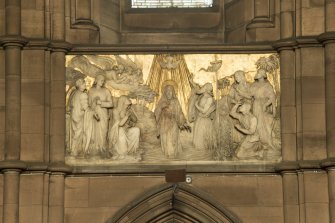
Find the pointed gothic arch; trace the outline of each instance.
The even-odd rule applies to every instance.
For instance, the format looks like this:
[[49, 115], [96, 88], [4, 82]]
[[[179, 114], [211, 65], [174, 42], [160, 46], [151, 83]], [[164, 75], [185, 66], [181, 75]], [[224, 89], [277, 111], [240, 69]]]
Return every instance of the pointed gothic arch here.
[[158, 188], [157, 188], [142, 196], [121, 210], [113, 217], [106, 222], [108, 223], [145, 223], [204, 223], [202, 222], [211, 223], [243, 223], [237, 217], [208, 195], [205, 193], [183, 183], [179, 184], [167, 184]]

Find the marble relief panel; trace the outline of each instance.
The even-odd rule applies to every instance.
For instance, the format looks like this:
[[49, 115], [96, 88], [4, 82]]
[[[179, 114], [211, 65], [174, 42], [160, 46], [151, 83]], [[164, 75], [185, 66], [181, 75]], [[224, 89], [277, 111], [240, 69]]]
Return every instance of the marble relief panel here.
[[278, 162], [281, 158], [280, 119], [280, 82], [279, 59], [277, 54], [163, 54], [147, 55], [135, 54], [133, 55], [89, 55], [67, 56], [66, 63], [66, 162], [71, 165], [110, 165], [126, 163], [143, 164], [179, 163], [252, 162]]

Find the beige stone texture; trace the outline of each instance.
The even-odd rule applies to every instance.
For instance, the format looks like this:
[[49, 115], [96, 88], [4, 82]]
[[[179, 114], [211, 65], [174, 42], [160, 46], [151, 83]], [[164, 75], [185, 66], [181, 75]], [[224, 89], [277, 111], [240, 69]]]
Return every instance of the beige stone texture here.
[[4, 140], [5, 136], [5, 60], [4, 51], [2, 50], [0, 50], [0, 159], [1, 161], [4, 157], [4, 152], [5, 142]]
[[301, 48], [301, 69], [302, 77], [324, 77], [324, 66], [320, 66], [320, 64], [324, 64], [324, 49], [321, 47], [309, 47], [305, 48]]
[[[44, 27], [45, 15], [44, 8], [40, 9], [24, 9], [22, 6], [21, 17], [22, 23], [22, 27], [21, 31], [23, 36], [27, 37], [39, 39], [43, 39], [44, 37]], [[38, 1], [41, 3], [36, 4], [40, 6], [44, 4], [42, 1]], [[22, 4], [26, 4], [28, 3], [24, 3]], [[31, 1], [34, 2], [34, 1], [35, 0]], [[25, 1], [28, 2], [30, 1]]]
[[325, 172], [306, 172], [304, 173], [305, 193], [305, 202], [308, 203], [328, 203], [328, 192], [327, 188], [328, 186], [327, 173]]
[[325, 13], [324, 0], [302, 0], [301, 3], [301, 34], [304, 36], [318, 35], [324, 32], [325, 28]]
[[5, 33], [5, 0], [0, 0], [0, 36], [4, 35]]
[[30, 222], [43, 223], [43, 212], [44, 180], [43, 173], [38, 173], [36, 174], [22, 174], [20, 178], [20, 209], [19, 216], [20, 222]]

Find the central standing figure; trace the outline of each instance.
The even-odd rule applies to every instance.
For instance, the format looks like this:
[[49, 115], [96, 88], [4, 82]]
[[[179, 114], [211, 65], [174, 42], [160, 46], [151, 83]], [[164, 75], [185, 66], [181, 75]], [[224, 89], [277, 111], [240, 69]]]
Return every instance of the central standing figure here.
[[166, 157], [171, 158], [177, 158], [178, 153], [182, 151], [179, 135], [179, 130], [183, 130], [192, 131], [188, 125], [179, 102], [177, 98], [175, 93], [176, 89], [176, 83], [170, 80], [168, 80], [163, 83], [163, 88], [162, 96], [157, 105], [154, 113], [156, 118], [158, 133], [158, 137], [160, 138], [162, 150]]
[[104, 87], [105, 81], [105, 77], [102, 75], [97, 75], [95, 79], [94, 83], [92, 87], [88, 92], [89, 104], [94, 112], [94, 116], [93, 114], [95, 120], [93, 126], [93, 132], [91, 144], [91, 155], [99, 155], [105, 158], [107, 150], [107, 135], [109, 118], [108, 109], [113, 107], [113, 104], [111, 92], [106, 88]]

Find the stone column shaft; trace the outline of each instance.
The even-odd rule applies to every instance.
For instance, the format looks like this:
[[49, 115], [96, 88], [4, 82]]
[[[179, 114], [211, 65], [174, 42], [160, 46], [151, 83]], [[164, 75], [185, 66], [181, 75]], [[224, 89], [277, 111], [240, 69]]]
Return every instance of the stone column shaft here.
[[49, 210], [48, 223], [60, 223], [64, 222], [64, 174], [60, 173], [59, 174], [55, 173], [51, 174], [50, 178], [49, 193]]
[[269, 16], [269, 14], [270, 0], [254, 0], [254, 17], [257, 18], [268, 18]]
[[330, 219], [330, 223], [335, 223], [335, 188], [335, 168], [331, 168], [333, 169], [328, 169], [328, 183], [329, 197], [329, 201]]
[[65, 51], [64, 46], [66, 45], [65, 40], [65, 0], [50, 0], [51, 10], [51, 37], [50, 72], [50, 133], [49, 156], [50, 166], [53, 166], [57, 168], [49, 168], [51, 172], [49, 188], [49, 198], [48, 202], [49, 206], [48, 213], [48, 223], [60, 223], [64, 222], [64, 174], [62, 171], [62, 167], [64, 167], [65, 143]]
[[327, 145], [327, 149], [328, 157], [331, 158], [335, 158], [335, 102], [335, 40], [334, 42], [325, 44], [325, 77], [326, 99], [326, 117]]
[[287, 223], [295, 223], [299, 222], [299, 197], [298, 190], [299, 192], [298, 183], [298, 177], [296, 173], [294, 172], [284, 172], [283, 175], [283, 186], [284, 190], [283, 191], [284, 211], [284, 222]]
[[294, 29], [295, 31], [294, 24], [294, 16], [295, 6], [294, 8], [295, 1], [289, 0], [281, 0], [280, 4], [281, 10], [281, 17], [280, 15], [281, 25], [280, 27], [281, 31], [281, 39], [283, 39], [292, 38], [294, 35]]
[[5, 119], [5, 151], [5, 159], [10, 160], [18, 160], [20, 157], [20, 144], [21, 138], [20, 134], [21, 130], [21, 65], [21, 50], [19, 46], [7, 46], [5, 49], [5, 75], [6, 81], [5, 92], [6, 108]]
[[[295, 43], [289, 41], [285, 41], [285, 39], [290, 39], [294, 37], [294, 0], [281, 0], [280, 3], [281, 13], [280, 18], [281, 22], [280, 29], [280, 35], [283, 42], [279, 52], [280, 54], [281, 90], [281, 106], [282, 152], [283, 162], [293, 162], [297, 160], [297, 128], [296, 121], [297, 119], [296, 114], [297, 110], [296, 103], [296, 67], [295, 52], [293, 47]], [[297, 173], [294, 170], [290, 171], [286, 171], [282, 172], [283, 186], [284, 223], [295, 223], [300, 221], [299, 211], [300, 207], [299, 203], [299, 182]]]
[[6, 25], [6, 35], [20, 35], [21, 31], [21, 1], [19, 0], [6, 0], [5, 3]]
[[65, 89], [65, 53], [56, 51], [51, 53], [51, 67], [50, 90], [50, 162], [64, 162], [65, 138]]
[[51, 36], [52, 40], [59, 41], [64, 41], [65, 39], [65, 1], [63, 0], [51, 0], [51, 11], [52, 17], [51, 21], [52, 31], [51, 29], [52, 34]]
[[326, 0], [326, 5], [325, 9], [326, 15], [326, 25], [325, 23], [326, 31], [328, 32], [335, 31], [335, 0]]
[[18, 223], [19, 221], [19, 187], [20, 175], [19, 171], [11, 170], [9, 170], [4, 173], [4, 177], [3, 206], [3, 223]]
[[[326, 122], [327, 144], [327, 154], [328, 158], [333, 159], [335, 158], [335, 120], [334, 116], [335, 112], [335, 0], [326, 0], [325, 11], [326, 17], [325, 22], [326, 34], [326, 38], [324, 38], [325, 52], [325, 77], [326, 99]], [[329, 219], [330, 223], [335, 223], [335, 170], [334, 165], [328, 169], [328, 178], [329, 212]], [[331, 35], [327, 35], [328, 32]]]

